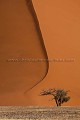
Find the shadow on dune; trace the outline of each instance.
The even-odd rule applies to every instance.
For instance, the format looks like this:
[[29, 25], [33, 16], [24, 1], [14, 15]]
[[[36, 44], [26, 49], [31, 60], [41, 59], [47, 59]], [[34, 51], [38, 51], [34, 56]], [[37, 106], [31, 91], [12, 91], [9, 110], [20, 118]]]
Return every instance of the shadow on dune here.
[[[34, 60], [39, 59], [48, 59], [43, 39], [40, 28], [39, 29], [39, 24], [34, 8], [31, 0], [0, 0], [0, 16], [1, 14], [0, 23], [0, 56], [1, 54], [0, 61], [0, 94], [10, 93], [11, 92], [22, 91], [25, 93], [29, 90], [31, 89], [44, 79], [48, 71], [48, 61], [41, 62], [37, 61], [21, 61], [19, 60], [26, 59]], [[12, 60], [13, 61], [8, 61], [8, 60]]]

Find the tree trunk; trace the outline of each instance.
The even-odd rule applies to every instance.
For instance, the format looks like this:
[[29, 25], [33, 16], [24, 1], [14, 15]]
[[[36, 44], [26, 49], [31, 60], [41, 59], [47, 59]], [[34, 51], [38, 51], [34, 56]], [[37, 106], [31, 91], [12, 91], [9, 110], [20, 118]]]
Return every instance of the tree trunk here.
[[58, 108], [59, 104], [57, 100], [55, 100], [57, 106]]

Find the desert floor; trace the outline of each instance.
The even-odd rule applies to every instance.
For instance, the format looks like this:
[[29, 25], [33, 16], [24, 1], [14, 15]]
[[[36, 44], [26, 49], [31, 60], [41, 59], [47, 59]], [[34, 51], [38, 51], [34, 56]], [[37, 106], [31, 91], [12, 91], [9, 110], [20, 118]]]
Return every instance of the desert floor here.
[[15, 105], [15, 107], [11, 106], [1, 106], [0, 109], [0, 120], [4, 119], [5, 120], [11, 120], [9, 119], [14, 120], [18, 119], [21, 120], [80, 120], [80, 107], [29, 107], [31, 106], [27, 107], [24, 107], [20, 106], [16, 107]]

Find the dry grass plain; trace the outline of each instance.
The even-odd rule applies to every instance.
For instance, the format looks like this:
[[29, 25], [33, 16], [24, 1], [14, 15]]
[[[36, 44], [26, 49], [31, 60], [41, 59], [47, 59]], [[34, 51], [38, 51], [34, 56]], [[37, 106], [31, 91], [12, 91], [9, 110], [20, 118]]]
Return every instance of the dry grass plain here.
[[80, 120], [80, 107], [29, 107], [31, 106], [27, 107], [24, 107], [20, 106], [16, 107], [15, 105], [15, 107], [11, 106], [0, 106], [0, 120], [11, 120], [9, 119], [14, 120], [18, 120], [16, 119], [23, 120]]

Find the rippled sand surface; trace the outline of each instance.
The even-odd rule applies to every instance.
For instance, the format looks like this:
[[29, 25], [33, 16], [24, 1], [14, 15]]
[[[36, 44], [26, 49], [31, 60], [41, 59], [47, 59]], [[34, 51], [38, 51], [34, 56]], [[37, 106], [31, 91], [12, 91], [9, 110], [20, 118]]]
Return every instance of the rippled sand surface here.
[[5, 120], [11, 119], [11, 120], [15, 119], [14, 120], [18, 119], [23, 120], [80, 120], [80, 107], [23, 107], [19, 106], [19, 107], [14, 106], [16, 107], [10, 106], [3, 106], [5, 107], [0, 107], [0, 120], [4, 119]]

